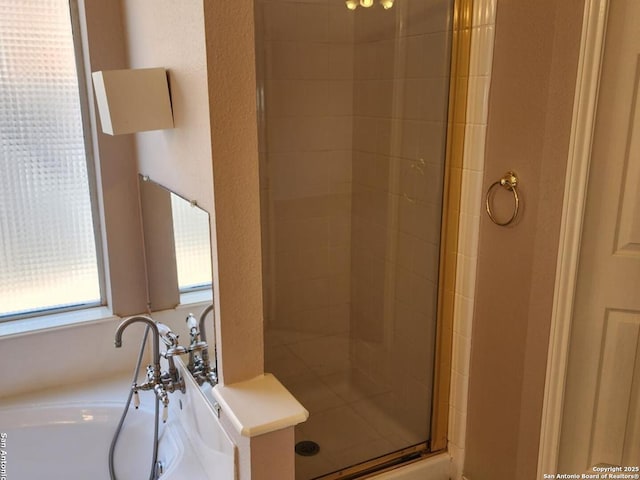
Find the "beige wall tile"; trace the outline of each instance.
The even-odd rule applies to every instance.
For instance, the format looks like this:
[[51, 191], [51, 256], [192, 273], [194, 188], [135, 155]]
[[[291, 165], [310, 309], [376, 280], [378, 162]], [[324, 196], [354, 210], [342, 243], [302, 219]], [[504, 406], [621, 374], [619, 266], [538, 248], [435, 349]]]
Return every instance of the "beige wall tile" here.
[[298, 45], [298, 63], [296, 66], [296, 71], [300, 78], [307, 79], [325, 79], [329, 77], [329, 58], [330, 46], [326, 43], [314, 43], [300, 42]]
[[351, 12], [346, 10], [341, 3], [337, 5], [329, 5], [328, 14], [329, 18], [328, 37], [329, 42], [334, 43], [343, 43], [352, 44], [354, 39], [354, 25], [355, 17]]
[[330, 43], [328, 45], [329, 53], [327, 78], [337, 80], [348, 80], [352, 81], [354, 76], [354, 62], [355, 48], [353, 44], [349, 43]]
[[448, 20], [451, 13], [447, 9], [443, 8], [441, 3], [434, 0], [400, 0], [408, 3], [408, 12], [407, 16], [408, 20], [407, 31], [407, 35], [418, 35], [427, 33], [442, 32], [446, 31], [448, 26]]
[[273, 41], [266, 44], [266, 54], [265, 64], [267, 68], [267, 79], [293, 79], [298, 78], [297, 70], [298, 56], [298, 43], [290, 41]]
[[329, 11], [326, 4], [311, 4], [300, 3], [292, 5], [295, 12], [296, 30], [296, 39], [306, 42], [327, 42], [329, 39]]
[[409, 78], [444, 77], [448, 75], [450, 60], [448, 52], [449, 34], [443, 31], [438, 33], [411, 36], [406, 39], [406, 52], [407, 58], [405, 76]]

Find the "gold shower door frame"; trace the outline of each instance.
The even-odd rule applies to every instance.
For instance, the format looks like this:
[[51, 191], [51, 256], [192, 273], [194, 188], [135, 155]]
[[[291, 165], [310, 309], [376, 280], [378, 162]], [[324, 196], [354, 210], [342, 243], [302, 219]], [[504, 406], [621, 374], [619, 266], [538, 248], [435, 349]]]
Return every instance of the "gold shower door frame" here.
[[454, 10], [450, 80], [443, 205], [443, 220], [441, 236], [436, 337], [436, 349], [433, 405], [430, 450], [433, 452], [447, 449], [447, 434], [449, 411], [449, 392], [450, 388], [457, 254], [462, 181], [462, 174], [465, 133], [473, 9], [473, 0], [454, 0]]

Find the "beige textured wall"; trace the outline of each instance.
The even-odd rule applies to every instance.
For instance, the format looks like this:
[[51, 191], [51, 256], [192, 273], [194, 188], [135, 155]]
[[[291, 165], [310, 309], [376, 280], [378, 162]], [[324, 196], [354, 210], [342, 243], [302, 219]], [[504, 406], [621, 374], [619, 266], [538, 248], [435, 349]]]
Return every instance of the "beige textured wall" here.
[[[214, 211], [212, 180], [211, 141], [209, 125], [209, 114], [204, 29], [203, 7], [201, 0], [190, 0], [183, 2], [140, 0], [122, 0], [121, 5], [129, 69], [162, 67], [167, 70], [175, 128], [145, 132], [122, 136], [134, 139], [138, 172], [149, 177], [154, 181], [190, 200], [196, 200], [200, 206], [210, 213]], [[175, 268], [160, 256], [160, 262], [153, 258], [154, 246], [171, 247], [163, 243], [165, 236], [155, 234], [145, 236], [148, 267], [149, 299], [151, 310], [156, 311], [174, 307], [178, 298]], [[154, 215], [161, 218], [163, 213], [147, 208], [145, 218]]]
[[213, 203], [211, 147], [211, 135], [209, 127], [209, 113], [206, 63], [203, 2], [199, 0], [189, 0], [178, 2], [167, 0], [122, 0], [129, 68], [141, 68], [164, 67], [168, 71], [175, 128], [171, 129], [138, 133], [135, 137], [139, 172], [189, 199], [197, 200], [201, 207], [213, 213]]
[[218, 256], [214, 261], [220, 280], [216, 297], [217, 323], [220, 341], [218, 354], [221, 367], [221, 381], [228, 384], [251, 378], [263, 372], [263, 315], [258, 153], [256, 114], [256, 87], [253, 0], [241, 0], [232, 2], [208, 1], [204, 1], [204, 11], [214, 188], [216, 205], [214, 233]]
[[253, 1], [247, 0], [232, 3], [189, 0], [177, 3], [167, 0], [122, 0], [122, 6], [130, 68], [163, 67], [168, 70], [175, 125], [174, 129], [136, 134], [136, 142], [139, 170], [157, 182], [198, 203], [211, 214], [214, 273], [214, 293], [219, 344], [218, 352], [222, 383], [233, 383], [254, 377], [263, 371], [262, 348], [262, 312], [257, 147], [253, 29]]
[[[123, 316], [146, 311], [147, 297], [140, 218], [137, 210], [130, 207], [138, 204], [137, 173], [133, 140], [131, 136], [110, 136], [102, 133], [100, 127], [91, 132], [94, 153], [103, 240], [103, 252], [105, 275], [109, 280], [106, 284], [107, 303], [116, 315]], [[87, 83], [89, 94], [89, 109], [93, 125], [98, 125], [97, 110], [92, 93], [90, 72], [102, 70], [126, 68], [127, 62], [126, 46], [123, 33], [124, 29], [120, 10], [105, 2], [79, 1], [80, 16], [86, 20], [80, 23]]]
[[[474, 316], [468, 409], [465, 474], [470, 480], [511, 479], [531, 480], [535, 478], [557, 250], [581, 28], [583, 0], [546, 0], [538, 2], [498, 1], [495, 44], [486, 151], [485, 188], [511, 168], [519, 174], [523, 209], [518, 223], [508, 228], [497, 227], [483, 214], [481, 222], [475, 312]], [[509, 205], [509, 196], [497, 195], [496, 203]]]
[[[168, 68], [176, 128], [166, 131], [141, 133], [136, 136], [138, 162], [141, 173], [193, 200], [211, 213], [216, 324], [218, 336], [218, 362], [222, 384], [230, 384], [253, 378], [263, 372], [263, 331], [257, 138], [256, 120], [253, 0], [226, 2], [187, 0], [179, 2], [148, 0], [122, 0], [131, 68], [158, 66]], [[293, 478], [293, 436], [291, 428], [253, 439], [239, 436], [223, 414], [223, 423], [239, 449], [239, 479], [260, 478], [268, 474], [281, 479]], [[281, 453], [277, 458], [271, 454], [274, 450]]]

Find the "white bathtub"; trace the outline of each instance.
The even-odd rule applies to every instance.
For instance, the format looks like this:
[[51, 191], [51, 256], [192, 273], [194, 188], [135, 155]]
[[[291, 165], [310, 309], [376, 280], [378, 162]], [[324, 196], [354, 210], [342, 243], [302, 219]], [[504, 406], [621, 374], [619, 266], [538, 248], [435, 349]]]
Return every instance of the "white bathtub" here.
[[[93, 479], [97, 480], [108, 479], [107, 454], [112, 436], [123, 409], [123, 403], [92, 403], [81, 405], [58, 405], [9, 408], [0, 411], [0, 427], [6, 435], [7, 478], [27, 479], [52, 478], [58, 476], [75, 480]], [[118, 480], [140, 480], [148, 478], [151, 461], [154, 416], [152, 411], [141, 409], [129, 413], [116, 450], [115, 470]], [[199, 464], [189, 465], [189, 458], [185, 456], [185, 436], [176, 421], [171, 421], [161, 427], [161, 436], [158, 459], [164, 465], [165, 473], [162, 478], [168, 480], [180, 478], [175, 473], [183, 469], [200, 470], [198, 478], [207, 478]]]
[[[93, 384], [2, 400], [0, 411], [0, 432], [7, 435], [0, 439], [0, 445], [6, 453], [6, 479], [27, 480], [46, 478], [64, 478], [70, 480], [109, 480], [108, 453], [110, 443], [121, 414], [129, 387], [127, 382], [123, 377]], [[233, 480], [235, 476], [235, 448], [222, 429], [197, 387], [188, 383], [186, 394], [176, 393], [170, 395], [169, 419], [165, 425], [161, 424], [158, 460], [163, 464], [164, 471], [160, 480]], [[141, 392], [141, 409], [129, 411], [117, 446], [114, 465], [118, 480], [146, 480], [150, 472], [154, 423], [153, 406], [153, 392]]]

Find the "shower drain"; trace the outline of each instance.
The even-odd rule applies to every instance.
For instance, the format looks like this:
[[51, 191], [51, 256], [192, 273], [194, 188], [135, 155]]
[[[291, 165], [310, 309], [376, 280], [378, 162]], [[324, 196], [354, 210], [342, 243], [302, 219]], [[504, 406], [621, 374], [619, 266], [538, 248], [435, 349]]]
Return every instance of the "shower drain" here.
[[310, 441], [299, 441], [295, 446], [295, 451], [298, 455], [305, 456], [313, 456], [319, 453], [320, 447], [316, 442]]

